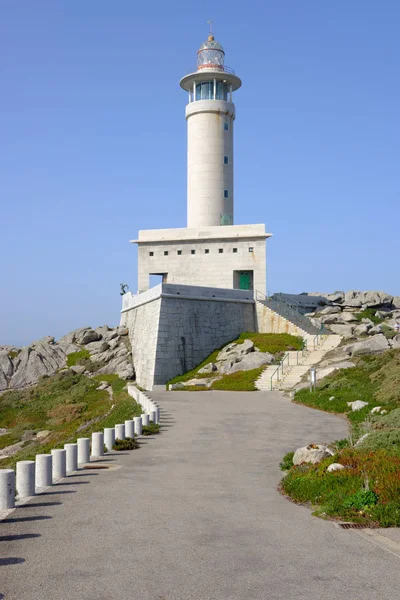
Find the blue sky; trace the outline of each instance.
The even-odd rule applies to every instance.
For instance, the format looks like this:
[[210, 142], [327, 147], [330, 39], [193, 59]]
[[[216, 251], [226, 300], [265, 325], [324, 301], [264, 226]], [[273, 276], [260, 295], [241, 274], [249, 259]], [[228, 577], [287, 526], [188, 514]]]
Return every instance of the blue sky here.
[[269, 292], [333, 291], [339, 289], [377, 289], [400, 295], [398, 268], [399, 245], [400, 147], [400, 43], [398, 33], [400, 4], [394, 0], [281, 1], [213, 2], [94, 0], [2, 0], [0, 10], [0, 203], [0, 254], [2, 258], [0, 305], [0, 343], [25, 344], [48, 333], [57, 336], [82, 325], [118, 324], [120, 306], [119, 283], [126, 282], [136, 291], [136, 249], [127, 242], [136, 237], [137, 229], [179, 227], [186, 225], [186, 94], [179, 86], [179, 79], [195, 66], [197, 47], [207, 38], [207, 19], [214, 19], [215, 36], [225, 47], [226, 61], [242, 79], [243, 86], [235, 95], [235, 223], [264, 223], [274, 237], [268, 241], [267, 279]]

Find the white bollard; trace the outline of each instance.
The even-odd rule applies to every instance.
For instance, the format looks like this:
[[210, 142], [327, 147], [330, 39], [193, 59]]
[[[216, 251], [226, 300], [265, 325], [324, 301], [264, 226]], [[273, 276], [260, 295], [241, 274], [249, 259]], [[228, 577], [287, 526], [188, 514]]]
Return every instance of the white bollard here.
[[43, 488], [52, 485], [52, 454], [36, 454], [35, 475], [35, 483], [37, 488]]
[[52, 479], [53, 483], [58, 480], [66, 477], [66, 449], [51, 449], [52, 461]]
[[157, 415], [156, 411], [155, 410], [151, 410], [150, 413], [150, 421], [154, 423], [156, 423]]
[[139, 436], [142, 435], [142, 417], [135, 417], [134, 420], [134, 429], [135, 435]]
[[104, 431], [104, 443], [106, 447], [108, 452], [112, 451], [114, 443], [115, 443], [115, 428], [105, 428]]
[[77, 443], [68, 443], [63, 445], [66, 452], [66, 468], [67, 474], [78, 470], [77, 449]]
[[125, 438], [125, 425], [123, 424], [116, 424], [115, 427], [115, 435], [116, 439], [124, 440]]
[[156, 423], [159, 424], [160, 422], [160, 408], [157, 406], [155, 410], [156, 412]]
[[0, 509], [10, 509], [15, 507], [15, 474], [14, 470], [10, 469], [0, 469]]
[[16, 489], [18, 498], [23, 498], [35, 495], [35, 461], [26, 460], [28, 461], [20, 461], [16, 463]]
[[91, 456], [94, 457], [100, 457], [104, 455], [104, 436], [103, 432], [95, 432], [93, 433], [92, 434], [92, 441]]
[[89, 463], [90, 461], [90, 438], [78, 438], [77, 441], [78, 465], [81, 464]]
[[125, 436], [130, 438], [134, 438], [135, 433], [134, 420], [126, 420], [125, 423]]
[[145, 413], [142, 413], [141, 417], [142, 421], [142, 426], [149, 426], [150, 417], [149, 414]]

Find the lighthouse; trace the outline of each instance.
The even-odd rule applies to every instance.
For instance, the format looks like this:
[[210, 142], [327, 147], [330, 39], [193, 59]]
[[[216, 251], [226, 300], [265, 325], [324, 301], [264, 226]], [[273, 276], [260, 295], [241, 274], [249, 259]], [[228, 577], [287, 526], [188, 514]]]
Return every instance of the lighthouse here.
[[[137, 239], [131, 241], [138, 245], [138, 295], [150, 288], [150, 276], [157, 275], [161, 283], [205, 288], [218, 288], [266, 293], [266, 239], [273, 234], [266, 233], [264, 224], [234, 224], [234, 136], [235, 106], [232, 98], [243, 83], [233, 70], [225, 65], [225, 51], [211, 31], [206, 41], [198, 48], [196, 66], [180, 80], [180, 86], [189, 94], [185, 112], [187, 127], [187, 228], [140, 230]], [[241, 200], [249, 202], [249, 197]]]
[[180, 86], [188, 92], [188, 103], [186, 107], [187, 133], [187, 226], [191, 228], [207, 226], [234, 225], [234, 176], [233, 137], [234, 132], [235, 106], [233, 102], [233, 93], [240, 88], [241, 82], [232, 69], [225, 65], [225, 53], [223, 47], [210, 32], [207, 40], [200, 47], [197, 53], [197, 70], [181, 79]]

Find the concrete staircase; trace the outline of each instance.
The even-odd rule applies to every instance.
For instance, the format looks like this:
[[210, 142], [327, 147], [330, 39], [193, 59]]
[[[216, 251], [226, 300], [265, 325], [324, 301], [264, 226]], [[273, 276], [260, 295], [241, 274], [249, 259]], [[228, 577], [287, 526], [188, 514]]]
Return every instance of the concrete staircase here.
[[261, 391], [284, 390], [289, 390], [299, 383], [304, 375], [309, 371], [311, 366], [318, 364], [323, 358], [327, 352], [337, 347], [342, 339], [340, 335], [332, 335], [319, 336], [305, 335], [303, 339], [305, 340], [307, 349], [302, 351], [289, 351], [284, 357], [279, 367], [275, 364], [267, 367], [255, 383], [257, 389]]

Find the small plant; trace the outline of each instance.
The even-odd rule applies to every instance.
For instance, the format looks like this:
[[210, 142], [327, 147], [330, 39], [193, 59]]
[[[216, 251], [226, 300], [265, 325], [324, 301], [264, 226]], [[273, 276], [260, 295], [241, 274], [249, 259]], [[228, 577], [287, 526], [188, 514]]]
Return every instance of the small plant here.
[[146, 436], [160, 433], [160, 425], [152, 422], [147, 426], [143, 426], [142, 429], [142, 435]]
[[355, 313], [354, 316], [360, 321], [365, 318], [371, 320], [375, 325], [379, 324], [383, 322], [383, 319], [375, 315], [376, 311], [376, 309], [370, 308], [366, 308], [366, 309], [359, 313]]
[[79, 361], [83, 360], [90, 359], [90, 354], [88, 350], [86, 349], [82, 349], [82, 350], [68, 354], [67, 359], [67, 365], [68, 367], [75, 366], [82, 363]]
[[365, 509], [376, 505], [378, 501], [378, 495], [374, 492], [370, 490], [359, 490], [359, 491], [347, 498], [343, 502], [343, 507], [346, 509], [351, 509], [359, 511], [365, 510]]
[[385, 324], [384, 324], [380, 327], [382, 327], [382, 332], [388, 340], [389, 339], [393, 339], [397, 334], [397, 332], [387, 325]]
[[123, 440], [119, 439], [116, 439], [114, 444], [113, 446], [113, 450], [117, 451], [130, 450], [139, 448], [139, 444], [134, 438], [130, 438], [128, 437]]
[[291, 469], [294, 466], [293, 463], [294, 452], [289, 452], [284, 455], [284, 456], [279, 466], [282, 471], [287, 471]]
[[348, 447], [353, 445], [352, 442], [352, 440], [348, 438], [343, 438], [345, 439], [337, 440], [334, 444], [337, 450], [341, 450]]
[[12, 350], [8, 352], [8, 357], [11, 359], [13, 359], [17, 357], [20, 352], [19, 350]]

